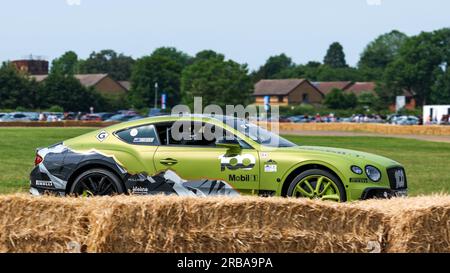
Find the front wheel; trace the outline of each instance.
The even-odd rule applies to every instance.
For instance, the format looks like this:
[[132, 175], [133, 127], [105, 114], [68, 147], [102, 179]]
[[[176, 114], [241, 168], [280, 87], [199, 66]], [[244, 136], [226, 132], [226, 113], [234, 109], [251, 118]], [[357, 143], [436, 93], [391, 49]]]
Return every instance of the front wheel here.
[[291, 183], [288, 190], [288, 196], [296, 198], [308, 198], [313, 199], [326, 200], [338, 202], [346, 202], [346, 197], [345, 188], [339, 179], [334, 175], [327, 171], [319, 169], [312, 169], [304, 172], [297, 176]]
[[73, 194], [77, 196], [102, 196], [123, 194], [125, 192], [122, 184], [118, 177], [110, 171], [103, 169], [92, 169], [84, 172], [75, 178], [75, 180], [70, 190], [70, 194]]

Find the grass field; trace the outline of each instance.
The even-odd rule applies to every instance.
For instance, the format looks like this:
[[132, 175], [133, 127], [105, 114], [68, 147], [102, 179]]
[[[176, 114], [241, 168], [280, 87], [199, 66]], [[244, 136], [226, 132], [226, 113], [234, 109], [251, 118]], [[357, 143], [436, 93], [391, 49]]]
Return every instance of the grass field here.
[[[344, 137], [288, 136], [287, 138], [299, 144], [308, 145], [328, 146], [366, 151], [389, 157], [405, 165], [408, 177], [410, 195], [417, 195], [443, 192], [450, 193], [450, 144], [397, 138], [363, 137]], [[0, 128], [0, 193], [9, 193], [28, 190], [28, 176], [33, 166], [35, 148], [44, 147], [87, 132], [93, 129], [84, 128]]]

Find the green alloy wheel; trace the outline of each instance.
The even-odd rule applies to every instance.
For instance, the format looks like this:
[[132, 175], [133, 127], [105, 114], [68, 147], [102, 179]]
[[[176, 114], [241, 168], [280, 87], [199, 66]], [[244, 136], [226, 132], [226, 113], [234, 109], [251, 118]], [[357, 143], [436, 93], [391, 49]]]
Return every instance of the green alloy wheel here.
[[299, 175], [294, 179], [289, 188], [288, 193], [289, 197], [301, 198], [305, 198], [316, 199], [339, 202], [346, 202], [346, 197], [345, 190], [341, 182], [332, 174], [326, 171], [317, 169], [313, 169], [304, 172]]

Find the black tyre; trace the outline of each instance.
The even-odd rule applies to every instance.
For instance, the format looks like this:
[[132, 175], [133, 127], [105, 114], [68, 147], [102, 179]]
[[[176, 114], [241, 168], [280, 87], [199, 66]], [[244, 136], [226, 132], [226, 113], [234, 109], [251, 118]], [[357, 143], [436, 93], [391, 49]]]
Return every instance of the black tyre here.
[[72, 185], [69, 193], [78, 196], [99, 196], [116, 195], [126, 193], [123, 185], [119, 178], [113, 173], [105, 169], [95, 168], [86, 171], [77, 176], [74, 181]]
[[319, 169], [312, 169], [303, 172], [293, 179], [289, 186], [287, 194], [289, 197], [328, 200], [339, 202], [344, 202], [347, 200], [344, 186], [339, 178], [327, 171]]

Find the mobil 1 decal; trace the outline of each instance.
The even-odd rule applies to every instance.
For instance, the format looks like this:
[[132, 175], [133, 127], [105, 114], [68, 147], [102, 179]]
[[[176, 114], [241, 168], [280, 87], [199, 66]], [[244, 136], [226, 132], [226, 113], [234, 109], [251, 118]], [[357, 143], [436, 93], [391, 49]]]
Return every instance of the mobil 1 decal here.
[[244, 170], [248, 171], [253, 169], [256, 163], [256, 157], [251, 154], [245, 154], [241, 155], [231, 156], [223, 155], [219, 157], [219, 158], [221, 166], [221, 171], [230, 170]]

